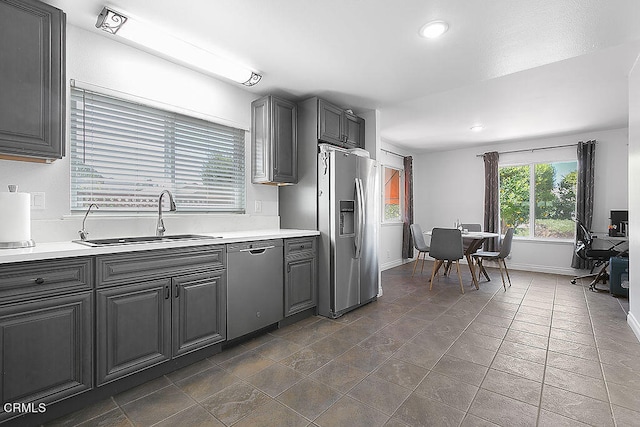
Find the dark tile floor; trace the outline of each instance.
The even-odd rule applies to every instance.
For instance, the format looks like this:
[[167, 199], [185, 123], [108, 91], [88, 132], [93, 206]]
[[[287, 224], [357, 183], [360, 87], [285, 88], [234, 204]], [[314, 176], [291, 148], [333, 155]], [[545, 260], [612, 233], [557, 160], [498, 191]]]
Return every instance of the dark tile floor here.
[[571, 285], [567, 276], [512, 271], [513, 286], [503, 291], [497, 271], [491, 270], [492, 282], [481, 282], [480, 291], [471, 287], [468, 271], [464, 295], [460, 294], [456, 275], [440, 278], [429, 292], [427, 273], [411, 278], [411, 263], [382, 272], [384, 295], [377, 301], [333, 321], [315, 316], [227, 350], [215, 356], [52, 422], [50, 426], [128, 426], [133, 425], [178, 426], [423, 426], [640, 426], [640, 344], [624, 320], [629, 301], [587, 290], [584, 285]]

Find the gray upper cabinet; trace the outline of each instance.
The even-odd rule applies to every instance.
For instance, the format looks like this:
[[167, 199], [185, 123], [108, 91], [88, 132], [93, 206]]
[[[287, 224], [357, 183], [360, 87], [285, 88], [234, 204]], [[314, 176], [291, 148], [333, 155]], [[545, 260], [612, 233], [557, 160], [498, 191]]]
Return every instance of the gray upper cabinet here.
[[36, 0], [0, 0], [0, 51], [2, 55], [0, 66], [0, 137], [0, 156], [6, 158], [38, 159], [51, 160], [64, 157], [65, 93], [65, 15], [61, 10]]
[[364, 148], [365, 144], [364, 134], [365, 120], [350, 113], [319, 98], [318, 103], [318, 140], [324, 142], [348, 148]]
[[298, 180], [297, 157], [297, 109], [296, 104], [286, 100], [272, 96], [266, 96], [252, 102], [251, 107], [252, 124], [251, 131], [252, 151], [251, 155], [252, 163], [252, 182], [264, 184], [295, 184]]

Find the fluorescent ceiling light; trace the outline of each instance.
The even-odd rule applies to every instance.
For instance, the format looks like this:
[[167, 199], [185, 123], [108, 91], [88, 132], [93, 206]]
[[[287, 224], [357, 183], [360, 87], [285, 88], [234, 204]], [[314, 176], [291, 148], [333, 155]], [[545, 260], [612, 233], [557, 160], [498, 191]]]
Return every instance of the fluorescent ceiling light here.
[[484, 126], [480, 124], [476, 125], [475, 125], [470, 128], [471, 131], [478, 132], [482, 131], [484, 128]]
[[105, 6], [97, 18], [96, 27], [145, 47], [160, 54], [204, 72], [222, 76], [247, 86], [253, 86], [259, 82], [262, 76], [245, 67], [220, 56], [172, 36], [158, 29], [126, 16]]
[[447, 23], [443, 21], [439, 20], [437, 21], [433, 21], [426, 24], [420, 29], [420, 36], [427, 38], [436, 38], [442, 35], [447, 31], [449, 27]]

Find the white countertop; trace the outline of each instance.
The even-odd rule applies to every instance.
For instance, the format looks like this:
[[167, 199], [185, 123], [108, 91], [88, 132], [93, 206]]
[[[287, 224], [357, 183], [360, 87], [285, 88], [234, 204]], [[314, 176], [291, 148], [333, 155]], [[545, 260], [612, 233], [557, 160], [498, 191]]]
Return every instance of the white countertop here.
[[212, 237], [208, 239], [128, 244], [109, 246], [93, 247], [70, 241], [43, 243], [36, 243], [35, 247], [28, 248], [0, 249], [0, 264], [27, 261], [95, 255], [161, 249], [200, 246], [205, 245], [222, 244], [282, 238], [290, 238], [320, 235], [319, 231], [313, 230], [272, 229], [268, 230], [256, 230], [236, 232], [212, 233], [193, 233]]

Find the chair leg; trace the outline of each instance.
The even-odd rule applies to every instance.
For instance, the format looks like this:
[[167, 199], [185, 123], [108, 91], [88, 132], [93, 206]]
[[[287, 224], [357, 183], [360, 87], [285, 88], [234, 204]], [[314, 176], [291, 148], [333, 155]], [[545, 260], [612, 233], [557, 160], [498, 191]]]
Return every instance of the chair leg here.
[[491, 281], [490, 277], [489, 277], [487, 272], [482, 263], [482, 258], [478, 258], [478, 264], [479, 262], [480, 269], [487, 280], [487, 281]]
[[455, 260], [456, 265], [457, 269], [457, 274], [459, 279], [460, 287], [462, 294], [464, 294], [464, 289], [461, 276], [459, 264], [459, 260]]
[[500, 270], [502, 281], [504, 290], [506, 291], [506, 285], [504, 277], [503, 269], [502, 264], [500, 258], [498, 258], [497, 261], [498, 261], [498, 265]]
[[421, 268], [421, 274], [423, 273], [424, 265], [426, 257], [426, 252], [421, 253], [423, 254]]
[[504, 265], [505, 270], [507, 278], [509, 283], [509, 287], [511, 287], [511, 282], [509, 274], [506, 263], [505, 259], [503, 257], [502, 262]]
[[417, 265], [420, 258], [421, 251], [420, 253], [419, 251], [416, 259], [416, 260], [414, 264], [413, 272], [412, 273], [412, 277], [414, 276]]
[[432, 290], [432, 286], [434, 277], [436, 273], [439, 269], [443, 262], [442, 260], [436, 260], [433, 265], [432, 273], [431, 277], [429, 290]]

